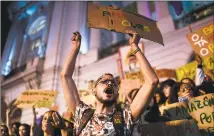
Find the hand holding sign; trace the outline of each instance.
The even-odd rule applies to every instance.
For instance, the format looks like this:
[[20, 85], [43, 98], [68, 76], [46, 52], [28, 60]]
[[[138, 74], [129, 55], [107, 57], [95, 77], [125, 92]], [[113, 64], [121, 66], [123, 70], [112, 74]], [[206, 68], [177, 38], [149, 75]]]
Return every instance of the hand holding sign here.
[[130, 30], [131, 31], [128, 31], [131, 36], [129, 40], [129, 44], [131, 47], [133, 42], [135, 45], [138, 45], [139, 42], [141, 37], [140, 36], [140, 35], [135, 32], [134, 32]]

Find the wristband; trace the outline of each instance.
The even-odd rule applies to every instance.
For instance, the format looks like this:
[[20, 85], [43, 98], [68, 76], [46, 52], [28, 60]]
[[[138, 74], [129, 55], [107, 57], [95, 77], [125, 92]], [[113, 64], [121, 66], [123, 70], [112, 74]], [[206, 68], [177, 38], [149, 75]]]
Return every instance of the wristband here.
[[139, 51], [141, 51], [140, 48], [137, 48], [133, 53], [134, 55]]

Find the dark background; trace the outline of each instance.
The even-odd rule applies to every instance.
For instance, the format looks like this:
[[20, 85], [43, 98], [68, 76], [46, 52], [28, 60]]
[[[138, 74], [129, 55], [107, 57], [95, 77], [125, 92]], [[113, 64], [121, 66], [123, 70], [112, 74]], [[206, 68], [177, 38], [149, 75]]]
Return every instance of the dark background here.
[[9, 29], [12, 23], [11, 22], [9, 19], [9, 16], [7, 10], [8, 5], [12, 2], [10, 1], [1, 1], [1, 56], [2, 56], [4, 48], [6, 41], [8, 35]]

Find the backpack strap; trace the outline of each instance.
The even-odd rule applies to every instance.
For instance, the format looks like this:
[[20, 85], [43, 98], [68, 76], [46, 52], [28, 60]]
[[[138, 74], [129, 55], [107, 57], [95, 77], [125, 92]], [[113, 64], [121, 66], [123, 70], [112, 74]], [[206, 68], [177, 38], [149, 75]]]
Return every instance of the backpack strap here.
[[76, 136], [79, 136], [82, 130], [84, 129], [88, 122], [91, 118], [93, 115], [95, 110], [93, 109], [86, 109], [88, 110], [84, 111], [80, 124], [78, 130], [76, 134]]
[[113, 124], [117, 134], [117, 136], [125, 136], [126, 134], [126, 129], [124, 120], [123, 113], [122, 109], [117, 109], [113, 115]]

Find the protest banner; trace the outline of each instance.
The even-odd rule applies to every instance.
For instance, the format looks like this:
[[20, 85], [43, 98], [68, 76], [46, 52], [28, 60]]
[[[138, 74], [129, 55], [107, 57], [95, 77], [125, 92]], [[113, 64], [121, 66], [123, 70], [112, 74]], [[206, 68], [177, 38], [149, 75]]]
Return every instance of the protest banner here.
[[176, 136], [201, 136], [200, 133], [199, 128], [198, 130], [197, 124], [195, 120], [177, 120], [175, 121], [171, 121], [163, 123], [159, 123], [143, 124], [138, 126], [137, 128], [137, 132], [133, 132], [133, 135], [138, 136]]
[[[175, 70], [177, 79], [177, 81], [179, 81], [186, 77], [187, 77], [193, 80], [195, 79], [195, 74], [197, 66], [197, 62], [196, 61], [192, 61], [194, 62], [191, 62], [185, 65], [180, 67]], [[205, 69], [205, 68], [209, 70], [213, 70], [214, 68], [214, 56], [210, 56], [212, 57], [203, 58], [203, 67], [201, 68]]]
[[126, 12], [121, 9], [115, 7], [109, 6], [103, 6], [91, 3], [88, 3], [88, 27], [97, 28], [101, 28], [106, 29], [110, 31], [114, 31], [124, 33], [130, 33], [130, 31], [133, 31], [138, 33], [141, 37], [155, 42], [164, 45], [163, 43], [163, 39], [159, 29], [158, 30], [157, 22], [141, 15], [132, 13]]
[[193, 119], [197, 120], [198, 123], [197, 124], [200, 130], [201, 129], [206, 130], [208, 132], [213, 132], [214, 134], [214, 93], [210, 94], [209, 94], [193, 98], [188, 102], [188, 111]]
[[169, 105], [160, 107], [160, 111], [163, 116], [167, 116], [169, 119], [174, 120], [192, 118], [196, 120], [199, 129], [204, 130], [207, 132], [214, 132], [214, 93], [210, 94], [208, 94], [190, 99], [188, 103], [187, 104], [183, 102], [171, 104]]
[[188, 108], [186, 103], [182, 102], [180, 102], [178, 103], [170, 104], [166, 106], [161, 106], [159, 109], [161, 113], [161, 115], [162, 115], [170, 119], [170, 120], [174, 120], [187, 119], [191, 117], [189, 113], [188, 112], [187, 108]]
[[51, 108], [51, 106], [55, 99], [57, 94], [59, 93], [56, 91], [40, 90], [28, 90], [30, 91], [25, 91], [21, 93], [21, 94], [15, 102], [14, 105], [17, 105], [17, 107], [22, 108], [32, 107], [34, 104], [34, 106], [39, 108], [40, 107], [44, 107]]
[[195, 74], [197, 66], [197, 62], [195, 61], [192, 62], [187, 64], [183, 66], [176, 69], [176, 71], [177, 81], [181, 81], [182, 79], [187, 77], [194, 80], [195, 76]]
[[171, 78], [172, 80], [172, 78], [176, 79], [176, 74], [174, 69], [156, 69], [155, 71], [159, 79], [162, 78]]
[[189, 41], [196, 54], [200, 55], [203, 58], [213, 56], [214, 50], [214, 42], [213, 44], [214, 38], [213, 39], [214, 32], [213, 34], [214, 28], [214, 22], [210, 22], [210, 23], [202, 28], [199, 29], [192, 33], [187, 34], [187, 38]]

